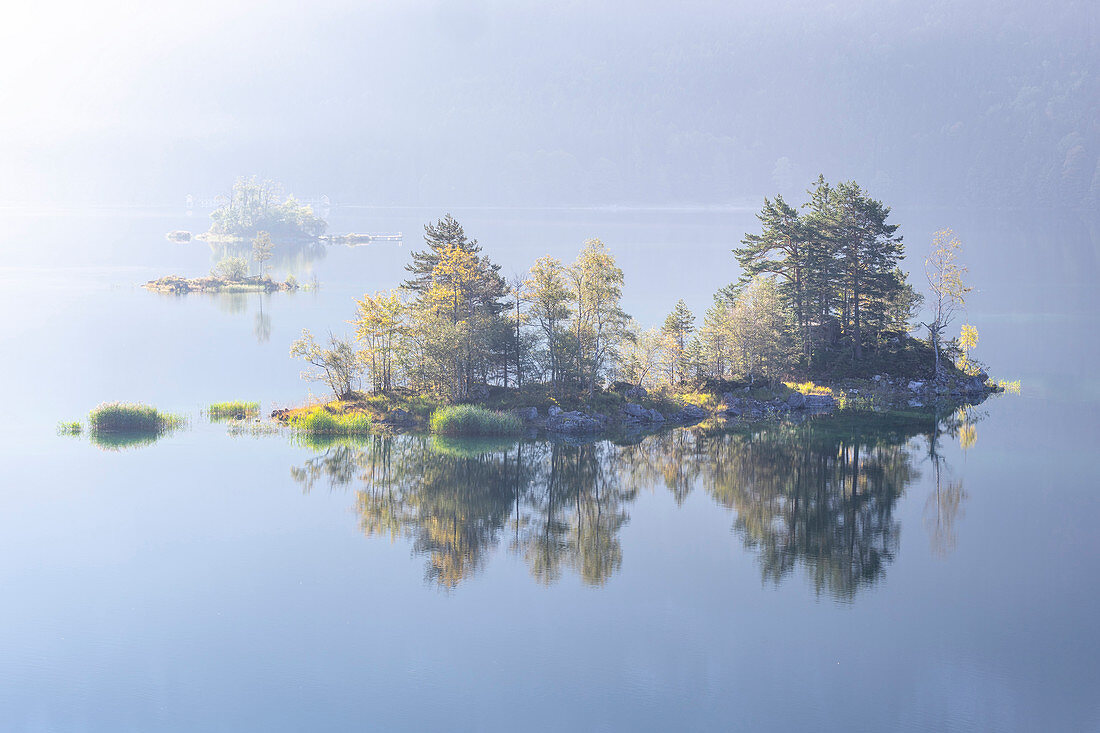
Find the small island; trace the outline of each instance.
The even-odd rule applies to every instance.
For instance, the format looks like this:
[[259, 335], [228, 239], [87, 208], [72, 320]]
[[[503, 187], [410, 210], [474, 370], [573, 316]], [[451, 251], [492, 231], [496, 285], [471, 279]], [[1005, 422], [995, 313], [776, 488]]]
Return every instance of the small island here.
[[890, 210], [852, 181], [832, 185], [819, 176], [801, 209], [787, 204], [781, 196], [766, 200], [760, 214], [761, 232], [746, 234], [734, 251], [741, 277], [715, 294], [701, 324], [681, 298], [659, 327], [643, 328], [621, 308], [624, 275], [607, 246], [597, 238], [585, 242], [575, 262], [568, 265], [549, 255], [536, 260], [525, 277], [508, 279], [451, 215], [425, 226], [426, 249], [412, 254], [408, 279], [393, 291], [368, 294], [358, 301], [355, 340], [330, 336], [321, 344], [306, 330], [290, 353], [307, 364], [306, 377], [327, 384], [334, 399], [326, 404], [274, 411], [272, 418], [310, 433], [357, 434], [380, 428], [427, 429], [447, 435], [500, 435], [534, 430], [567, 435], [614, 435], [703, 422], [725, 425], [770, 420], [800, 420], [838, 410], [947, 412], [1004, 389], [973, 356], [979, 334], [972, 324], [963, 324], [958, 337], [948, 338], [947, 329], [963, 311], [967, 292], [958, 239], [948, 229], [937, 233], [924, 262], [928, 303], [900, 267], [905, 253], [897, 225], [887, 222]]
[[238, 278], [229, 278], [215, 275], [193, 278], [172, 275], [159, 278], [145, 283], [142, 287], [155, 292], [174, 294], [197, 292], [213, 293], [218, 292], [261, 292], [296, 291], [300, 287], [292, 275], [284, 281], [277, 281], [266, 275], [247, 276]]
[[274, 182], [241, 177], [235, 182], [229, 200], [211, 213], [211, 228], [195, 238], [210, 242], [235, 242], [248, 241], [262, 231], [267, 232], [278, 241], [286, 242], [313, 240], [324, 234], [328, 224], [315, 214], [310, 206], [301, 204], [292, 196], [284, 196], [281, 186]]
[[295, 291], [300, 287], [293, 275], [288, 275], [285, 281], [276, 281], [264, 272], [266, 263], [271, 257], [273, 245], [269, 234], [261, 231], [254, 239], [252, 245], [252, 258], [257, 264], [261, 274], [249, 275], [249, 261], [241, 256], [228, 256], [219, 261], [208, 277], [188, 278], [176, 275], [166, 276], [146, 283], [142, 286], [151, 291], [174, 294], [194, 292], [258, 292]]

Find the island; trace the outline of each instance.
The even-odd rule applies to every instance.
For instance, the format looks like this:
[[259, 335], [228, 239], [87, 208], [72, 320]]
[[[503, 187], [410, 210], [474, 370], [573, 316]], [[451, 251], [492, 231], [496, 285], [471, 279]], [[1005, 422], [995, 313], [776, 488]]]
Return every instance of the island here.
[[273, 412], [272, 417], [306, 432], [351, 435], [378, 429], [426, 429], [448, 435], [510, 435], [532, 430], [569, 435], [606, 435], [711, 421], [726, 424], [778, 419], [799, 420], [840, 410], [943, 412], [980, 401], [1004, 388], [975, 357], [978, 329], [967, 322], [953, 338], [947, 332], [963, 313], [968, 291], [959, 240], [949, 229], [937, 232], [923, 261], [928, 300], [901, 269], [905, 252], [898, 225], [888, 222], [890, 210], [853, 181], [831, 184], [821, 176], [811, 185], [805, 206], [791, 206], [780, 196], [763, 201], [760, 232], [747, 233], [733, 252], [740, 271], [736, 280], [717, 292], [700, 323], [682, 298], [659, 326], [643, 327], [621, 307], [625, 276], [608, 247], [598, 239], [587, 240], [572, 264], [547, 255], [535, 261], [525, 276], [508, 279], [451, 215], [425, 226], [425, 249], [412, 253], [407, 279], [392, 291], [366, 294], [356, 303], [355, 336], [318, 342], [308, 330], [291, 346], [291, 355], [306, 363], [305, 377], [327, 385], [332, 401]]
[[289, 242], [313, 240], [324, 234], [327, 224], [323, 219], [315, 215], [311, 207], [300, 203], [292, 196], [284, 196], [281, 186], [275, 182], [242, 177], [237, 180], [227, 201], [212, 212], [210, 229], [195, 238], [210, 242], [238, 242], [250, 240], [262, 231], [267, 232], [279, 242]]
[[146, 289], [157, 292], [173, 294], [180, 294], [194, 292], [260, 292], [295, 291], [300, 287], [292, 275], [284, 281], [277, 281], [266, 275], [247, 276], [233, 279], [215, 275], [193, 278], [171, 275], [149, 281], [142, 286]]

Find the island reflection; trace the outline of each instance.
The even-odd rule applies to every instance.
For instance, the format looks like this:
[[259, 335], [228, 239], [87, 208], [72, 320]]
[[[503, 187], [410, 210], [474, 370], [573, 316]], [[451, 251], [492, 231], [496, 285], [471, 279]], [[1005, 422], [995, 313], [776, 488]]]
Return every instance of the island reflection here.
[[[322, 487], [355, 489], [356, 507], [364, 534], [409, 539], [414, 554], [425, 557], [425, 581], [450, 589], [477, 572], [501, 545], [523, 558], [535, 580], [552, 584], [568, 569], [592, 586], [604, 583], [622, 566], [620, 534], [639, 491], [665, 488], [680, 505], [692, 491], [702, 491], [719, 505], [734, 511], [733, 532], [757, 558], [763, 582], [780, 583], [799, 569], [819, 592], [845, 602], [883, 578], [897, 554], [900, 532], [893, 508], [908, 486], [919, 477], [918, 464], [931, 461], [937, 478], [950, 472], [935, 446], [943, 435], [958, 435], [959, 420], [862, 414], [734, 432], [683, 429], [648, 436], [628, 445], [604, 440], [585, 444], [540, 440], [497, 442], [444, 439], [413, 435], [377, 435], [357, 444], [335, 444], [290, 472], [306, 492]], [[953, 547], [953, 532], [943, 536], [941, 521], [932, 543]], [[937, 511], [958, 512], [961, 502], [954, 500]]]

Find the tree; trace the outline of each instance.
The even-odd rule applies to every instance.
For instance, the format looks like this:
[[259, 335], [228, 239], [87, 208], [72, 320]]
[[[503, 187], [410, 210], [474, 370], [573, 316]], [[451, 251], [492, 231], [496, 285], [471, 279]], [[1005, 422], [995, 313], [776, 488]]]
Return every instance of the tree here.
[[427, 293], [432, 287], [436, 267], [445, 254], [453, 250], [457, 250], [472, 257], [481, 271], [480, 283], [482, 290], [478, 295], [483, 305], [494, 304], [497, 313], [501, 308], [499, 301], [505, 293], [505, 282], [499, 274], [500, 267], [480, 255], [481, 248], [476, 239], [468, 239], [460, 223], [448, 214], [442, 219], [425, 225], [424, 239], [427, 249], [412, 253], [412, 262], [404, 268], [413, 276], [404, 282], [403, 288], [421, 296]]
[[317, 343], [308, 329], [303, 329], [302, 336], [293, 343], [290, 350], [291, 357], [303, 359], [309, 367], [300, 376], [309, 381], [321, 381], [331, 389], [338, 400], [349, 398], [352, 394], [354, 384], [363, 371], [363, 365], [358, 355], [348, 342], [329, 334], [329, 347], [326, 348]]
[[968, 269], [959, 263], [958, 258], [962, 245], [951, 229], [945, 229], [936, 232], [933, 236], [931, 251], [925, 262], [925, 274], [931, 290], [931, 299], [932, 317], [930, 322], [921, 324], [928, 329], [935, 356], [935, 372], [938, 377], [941, 371], [940, 360], [943, 333], [961, 309], [965, 308], [967, 295], [972, 289], [962, 281]]
[[806, 359], [810, 359], [809, 312], [808, 292], [812, 265], [809, 228], [796, 209], [787, 204], [781, 195], [772, 200], [765, 198], [762, 210], [756, 215], [763, 228], [761, 234], [745, 234], [741, 247], [733, 250], [743, 272], [741, 282], [744, 283], [761, 274], [773, 274], [780, 278], [779, 293], [793, 313], [806, 349]]
[[862, 357], [864, 328], [863, 310], [889, 301], [899, 284], [893, 274], [903, 253], [900, 236], [896, 235], [898, 225], [885, 223], [891, 209], [866, 195], [857, 183], [850, 181], [838, 185], [835, 191], [840, 212], [840, 257], [845, 277], [843, 326], [851, 328], [850, 339], [855, 360]]
[[607, 247], [598, 239], [590, 239], [585, 242], [576, 262], [567, 270], [573, 285], [574, 331], [576, 354], [577, 382], [587, 383], [588, 394], [593, 393], [600, 376], [608, 366], [622, 341], [627, 318], [620, 306], [624, 276]]
[[394, 383], [394, 366], [402, 338], [407, 328], [405, 321], [405, 306], [397, 290], [388, 293], [378, 292], [373, 295], [365, 295], [357, 303], [356, 337], [363, 348], [366, 369], [370, 375], [373, 391], [384, 393], [390, 391]]
[[235, 256], [227, 256], [218, 262], [218, 263], [212, 271], [213, 275], [221, 277], [227, 280], [234, 281], [242, 280], [247, 276], [249, 268], [248, 262], [243, 257]]
[[622, 377], [638, 386], [646, 384], [659, 367], [666, 341], [665, 337], [655, 329], [641, 330], [636, 323], [631, 322], [628, 328], [628, 335], [625, 342], [625, 352], [622, 359]]
[[694, 324], [696, 318], [681, 298], [675, 305], [673, 310], [666, 318], [662, 327], [662, 333], [670, 339], [671, 354], [669, 356], [669, 377], [671, 382], [675, 383], [678, 377], [682, 382], [687, 369], [684, 361], [685, 349], [688, 339], [695, 329]]
[[788, 370], [790, 357], [793, 350], [788, 336], [788, 321], [780, 303], [778, 288], [772, 279], [759, 276], [749, 282], [730, 311], [727, 332], [732, 351], [732, 358], [739, 372], [754, 381], [757, 376], [769, 378], [780, 376]]
[[557, 385], [560, 379], [560, 366], [564, 360], [561, 351], [563, 324], [573, 315], [569, 304], [571, 296], [566, 284], [566, 273], [561, 261], [548, 255], [538, 259], [532, 267], [525, 285], [525, 298], [530, 304], [530, 313], [538, 324], [546, 345], [551, 384]]
[[271, 259], [273, 246], [269, 232], [262, 231], [257, 234], [252, 243], [252, 255], [253, 259], [258, 265], [259, 275], [264, 275], [264, 263]]

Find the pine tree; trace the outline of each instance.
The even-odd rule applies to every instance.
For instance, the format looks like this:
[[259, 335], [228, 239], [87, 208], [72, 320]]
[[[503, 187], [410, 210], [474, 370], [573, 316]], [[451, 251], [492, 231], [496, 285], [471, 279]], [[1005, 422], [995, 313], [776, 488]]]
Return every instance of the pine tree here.
[[758, 275], [771, 274], [779, 276], [779, 295], [794, 315], [800, 336], [805, 340], [807, 361], [809, 357], [809, 338], [808, 329], [810, 304], [807, 297], [811, 266], [811, 251], [809, 233], [797, 210], [786, 203], [781, 195], [772, 200], [765, 198], [764, 205], [757, 217], [762, 225], [762, 234], [745, 234], [741, 247], [733, 250], [742, 270], [742, 285]]

